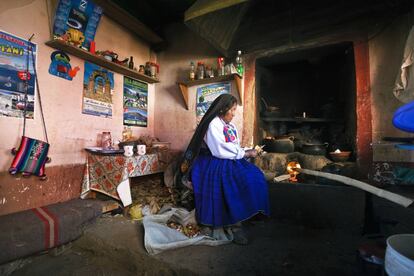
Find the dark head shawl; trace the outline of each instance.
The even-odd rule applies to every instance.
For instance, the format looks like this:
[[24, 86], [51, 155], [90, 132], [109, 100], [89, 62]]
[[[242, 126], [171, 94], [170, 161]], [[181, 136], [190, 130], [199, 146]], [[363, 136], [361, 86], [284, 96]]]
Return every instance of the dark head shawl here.
[[189, 209], [193, 209], [193, 196], [189, 186], [186, 184], [188, 180], [188, 174], [195, 159], [199, 154], [203, 141], [205, 135], [208, 129], [210, 122], [217, 116], [222, 116], [237, 103], [237, 99], [230, 94], [222, 94], [214, 100], [198, 125], [184, 154], [176, 171], [175, 184], [179, 197], [177, 198], [178, 204]]

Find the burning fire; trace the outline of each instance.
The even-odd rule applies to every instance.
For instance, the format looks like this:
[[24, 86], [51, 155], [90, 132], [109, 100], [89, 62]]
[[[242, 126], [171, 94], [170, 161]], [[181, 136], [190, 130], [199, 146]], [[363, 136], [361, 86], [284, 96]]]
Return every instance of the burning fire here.
[[289, 181], [292, 182], [296, 182], [298, 181], [297, 178], [296, 178], [299, 173], [296, 169], [300, 169], [301, 167], [299, 163], [295, 161], [294, 161], [287, 163], [287, 172], [288, 172], [290, 176]]

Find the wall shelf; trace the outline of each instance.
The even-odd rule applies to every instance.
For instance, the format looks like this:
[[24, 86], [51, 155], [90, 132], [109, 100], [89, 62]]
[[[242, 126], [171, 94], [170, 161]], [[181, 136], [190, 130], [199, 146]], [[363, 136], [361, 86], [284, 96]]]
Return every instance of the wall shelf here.
[[106, 68], [117, 73], [145, 82], [150, 83], [158, 83], [159, 81], [158, 79], [139, 73], [124, 66], [111, 62], [100, 56], [96, 55], [77, 47], [71, 45], [61, 40], [56, 39], [52, 40], [46, 42], [45, 44], [55, 49], [61, 50], [84, 60], [91, 62], [95, 64]]
[[236, 86], [240, 99], [241, 103], [243, 103], [243, 99], [241, 83], [242, 79], [239, 74], [232, 74], [230, 75], [220, 76], [212, 78], [207, 78], [199, 80], [187, 81], [181, 82], [177, 82], [178, 85], [181, 91], [186, 107], [187, 111], [189, 109], [188, 102], [189, 97], [188, 88], [192, 86], [195, 86], [205, 84], [216, 83], [230, 81], [235, 80], [236, 84]]

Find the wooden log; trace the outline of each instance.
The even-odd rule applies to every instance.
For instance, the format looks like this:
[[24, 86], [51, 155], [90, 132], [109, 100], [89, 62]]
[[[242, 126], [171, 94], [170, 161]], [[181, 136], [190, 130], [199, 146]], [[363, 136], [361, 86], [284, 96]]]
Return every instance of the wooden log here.
[[376, 195], [379, 197], [386, 199], [403, 206], [408, 208], [412, 204], [414, 200], [400, 195], [395, 193], [390, 192], [383, 189], [378, 188], [364, 182], [350, 178], [345, 176], [328, 173], [317, 171], [310, 170], [306, 169], [296, 169], [301, 173], [322, 177], [340, 182], [344, 184], [352, 186], [366, 191]]

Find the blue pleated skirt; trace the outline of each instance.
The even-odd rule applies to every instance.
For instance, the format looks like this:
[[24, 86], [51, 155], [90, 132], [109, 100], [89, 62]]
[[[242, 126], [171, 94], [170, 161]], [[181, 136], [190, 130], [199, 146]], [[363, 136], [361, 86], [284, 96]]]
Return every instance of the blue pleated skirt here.
[[269, 203], [267, 183], [262, 172], [254, 165], [244, 159], [233, 160], [227, 159], [220, 159], [210, 155], [199, 155], [194, 161], [191, 172], [191, 178], [194, 191], [196, 214], [198, 223], [214, 227], [220, 227], [234, 224], [247, 219], [259, 213], [269, 216]]

